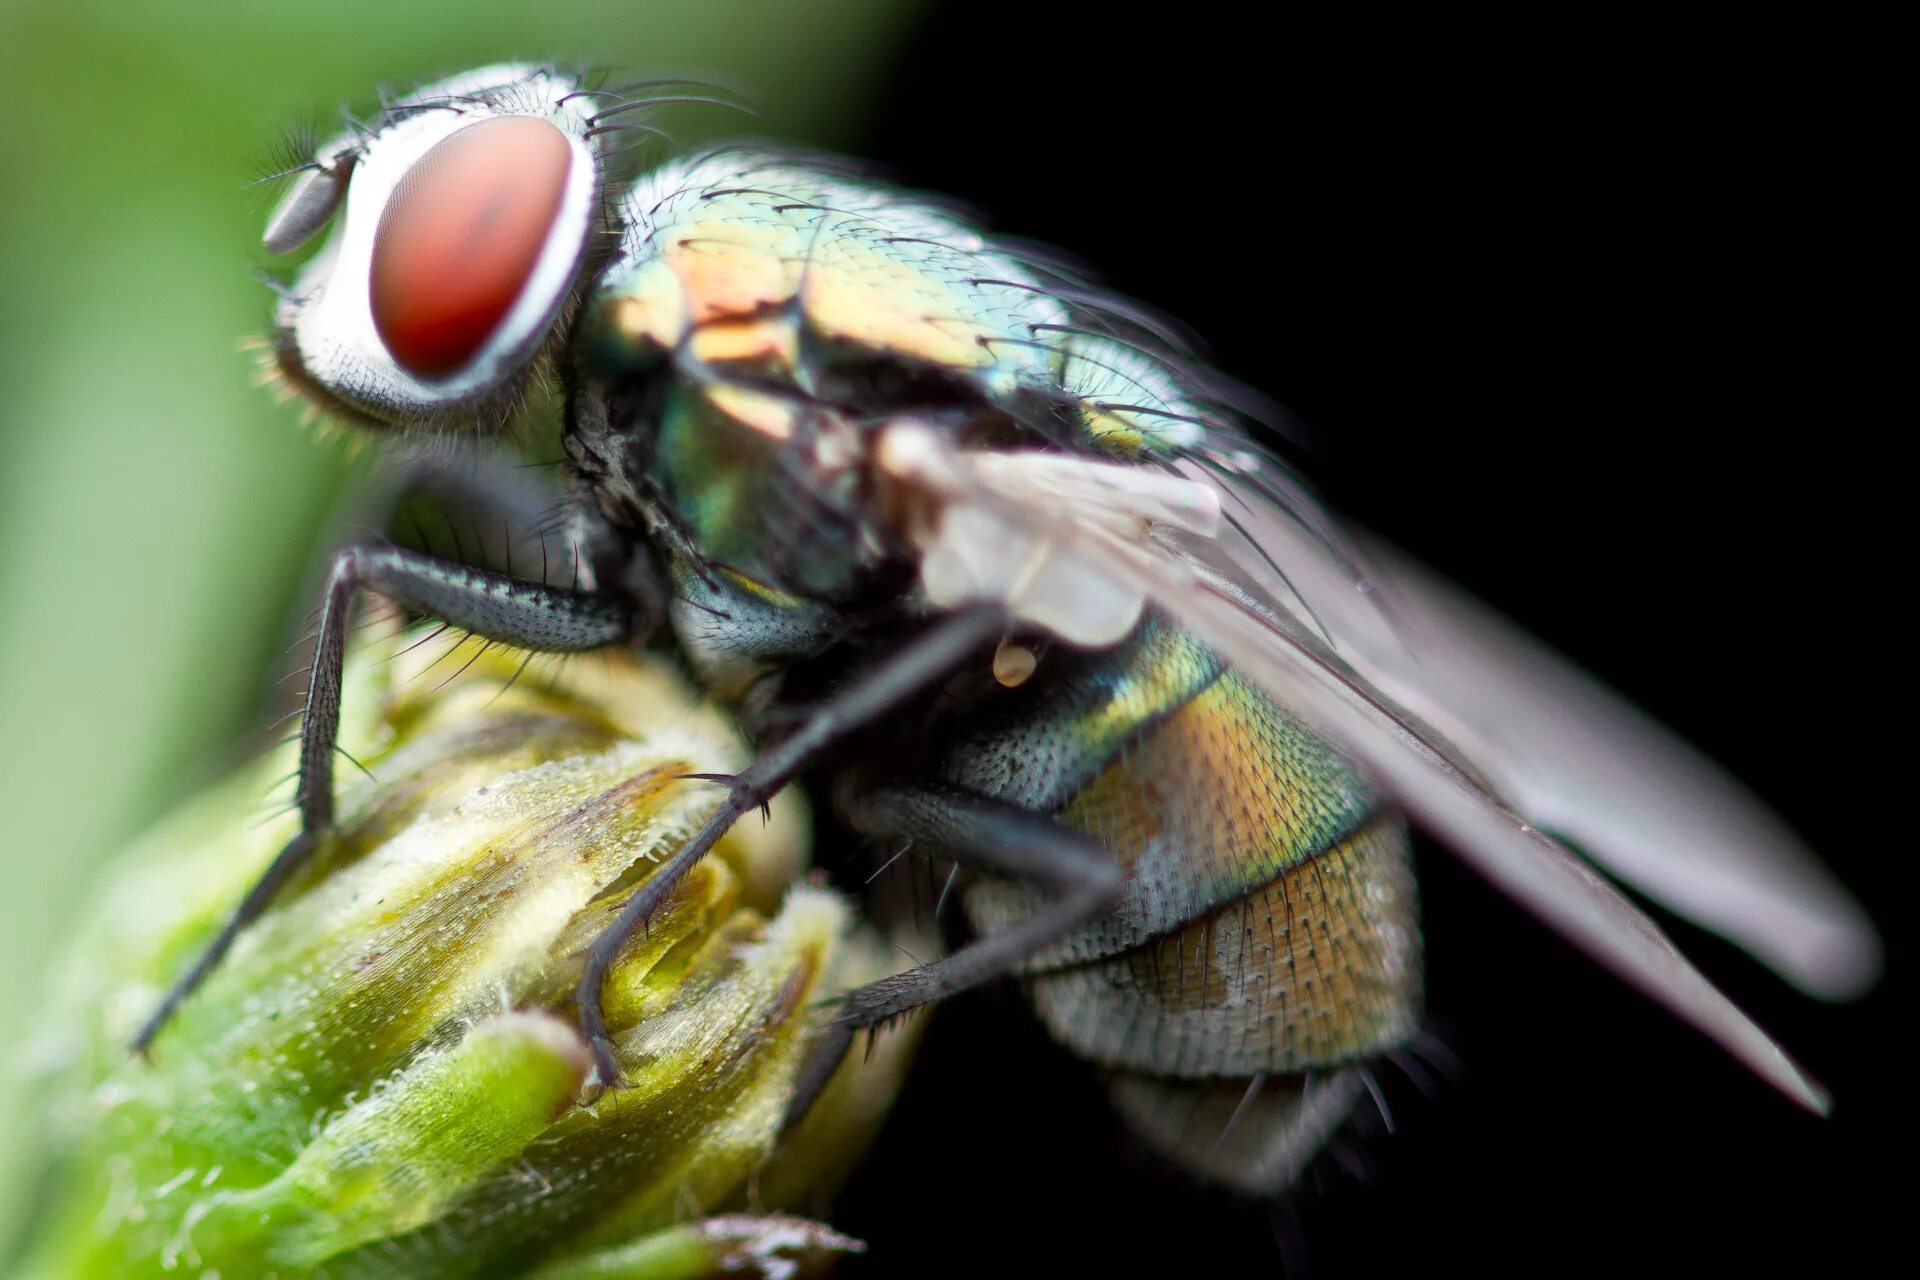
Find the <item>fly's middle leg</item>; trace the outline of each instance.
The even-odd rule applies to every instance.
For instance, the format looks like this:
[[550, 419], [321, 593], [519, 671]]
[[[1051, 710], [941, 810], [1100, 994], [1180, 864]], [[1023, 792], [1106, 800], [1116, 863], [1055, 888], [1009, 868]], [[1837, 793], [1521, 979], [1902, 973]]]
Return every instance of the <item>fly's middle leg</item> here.
[[302, 824], [190, 968], [170, 990], [134, 1040], [135, 1050], [144, 1052], [178, 1006], [216, 966], [245, 927], [264, 911], [281, 887], [315, 851], [333, 819], [333, 758], [336, 750], [345, 641], [360, 590], [372, 589], [401, 606], [429, 614], [490, 641], [546, 652], [579, 652], [624, 644], [634, 633], [635, 609], [626, 595], [554, 587], [406, 549], [361, 545], [336, 551], [329, 565], [302, 727], [295, 802]]
[[1046, 815], [937, 783], [855, 790], [842, 797], [840, 808], [854, 830], [877, 837], [910, 840], [914, 848], [944, 856], [962, 866], [1030, 882], [1049, 894], [1049, 901], [1024, 920], [974, 940], [950, 956], [849, 991], [812, 1050], [786, 1119], [789, 1126], [801, 1117], [830, 1078], [858, 1029], [878, 1027], [916, 1008], [1017, 971], [1022, 963], [1111, 909], [1123, 889], [1125, 874], [1113, 852]]

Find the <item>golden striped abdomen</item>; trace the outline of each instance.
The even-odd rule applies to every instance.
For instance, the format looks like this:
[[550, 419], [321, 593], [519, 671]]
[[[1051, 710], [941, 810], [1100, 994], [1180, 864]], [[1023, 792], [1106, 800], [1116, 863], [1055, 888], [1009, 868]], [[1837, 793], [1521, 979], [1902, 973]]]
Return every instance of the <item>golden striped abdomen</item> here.
[[[1129, 870], [1127, 889], [1116, 909], [1030, 963], [1025, 980], [1034, 1006], [1053, 1036], [1078, 1055], [1120, 1073], [1115, 1094], [1132, 1120], [1163, 1146], [1197, 1146], [1220, 1160], [1220, 1127], [1232, 1109], [1209, 1121], [1208, 1098], [1241, 1099], [1259, 1076], [1267, 1104], [1242, 1110], [1237, 1140], [1259, 1148], [1239, 1164], [1295, 1166], [1358, 1092], [1352, 1070], [1404, 1042], [1415, 1031], [1421, 998], [1420, 941], [1407, 831], [1346, 764], [1182, 631], [1150, 620], [1129, 643], [1108, 655], [1056, 655], [1067, 669], [1019, 701], [1019, 715], [975, 717], [961, 732], [947, 772], [954, 782], [1052, 815], [1110, 848]], [[989, 932], [1033, 910], [1037, 892], [1025, 885], [983, 879], [969, 886], [963, 899], [974, 928]], [[1256, 1189], [1267, 1176], [1216, 1170], [1214, 1175]], [[1301, 1090], [1310, 1071], [1321, 1093]], [[1174, 1122], [1203, 1133], [1165, 1132]]]

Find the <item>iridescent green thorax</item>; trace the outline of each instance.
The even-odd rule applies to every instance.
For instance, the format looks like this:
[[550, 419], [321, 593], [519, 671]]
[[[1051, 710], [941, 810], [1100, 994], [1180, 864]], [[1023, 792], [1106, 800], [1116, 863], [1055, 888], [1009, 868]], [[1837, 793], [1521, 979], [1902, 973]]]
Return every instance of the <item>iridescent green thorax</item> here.
[[639, 432], [646, 442], [627, 459], [633, 502], [657, 504], [698, 554], [780, 594], [842, 600], [892, 554], [866, 459], [872, 431], [891, 417], [915, 416], [989, 444], [1063, 445], [1128, 460], [1173, 453], [1195, 440], [1200, 416], [1170, 372], [1130, 344], [1094, 332], [1059, 294], [1060, 283], [995, 246], [956, 214], [814, 161], [733, 148], [668, 164], [641, 178], [624, 202], [623, 250], [588, 299], [573, 343], [585, 377], [623, 405], [613, 429]]

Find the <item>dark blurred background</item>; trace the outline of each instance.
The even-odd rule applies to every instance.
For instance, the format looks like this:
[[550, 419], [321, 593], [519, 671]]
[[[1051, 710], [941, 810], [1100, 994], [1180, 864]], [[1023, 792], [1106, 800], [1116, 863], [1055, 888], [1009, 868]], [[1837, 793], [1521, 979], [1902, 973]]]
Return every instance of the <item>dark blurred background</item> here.
[[1901, 665], [1894, 436], [1913, 416], [1894, 380], [1911, 348], [1911, 105], [1905, 49], [1705, 37], [1363, 38], [1289, 32], [1053, 26], [1031, 5], [728, 4], [206, 5], [153, 10], [18, 4], [0, 13], [15, 80], [0, 115], [0, 802], [0, 960], [24, 979], [0, 988], [0, 1033], [14, 1038], [32, 1006], [41, 957], [102, 854], [228, 762], [281, 670], [302, 567], [348, 459], [251, 388], [233, 340], [262, 326], [268, 298], [246, 275], [268, 196], [241, 188], [283, 124], [368, 90], [506, 56], [563, 52], [634, 68], [706, 66], [753, 83], [768, 107], [757, 129], [868, 154], [901, 179], [967, 199], [1000, 228], [1066, 246], [1119, 287], [1195, 324], [1227, 370], [1281, 400], [1321, 441], [1315, 472], [1338, 505], [1474, 589], [1692, 738], [1781, 807], [1859, 891], [1890, 936], [1889, 979], [1864, 1003], [1831, 1009], [1802, 1000], [1726, 945], [1673, 923], [1685, 948], [1839, 1095], [1833, 1121], [1810, 1119], [1537, 927], [1435, 848], [1422, 849], [1433, 1029], [1459, 1059], [1429, 1090], [1388, 1077], [1396, 1133], [1364, 1124], [1279, 1207], [1214, 1197], [1154, 1165], [1114, 1129], [1090, 1074], [1046, 1044], [1008, 988], [953, 1002], [936, 1017], [903, 1106], [834, 1220], [873, 1245], [861, 1275], [1857, 1275], [1896, 1224], [1904, 1186], [1884, 1171], [1910, 1152], [1897, 1028], [1913, 997], [1901, 913], [1909, 880]]

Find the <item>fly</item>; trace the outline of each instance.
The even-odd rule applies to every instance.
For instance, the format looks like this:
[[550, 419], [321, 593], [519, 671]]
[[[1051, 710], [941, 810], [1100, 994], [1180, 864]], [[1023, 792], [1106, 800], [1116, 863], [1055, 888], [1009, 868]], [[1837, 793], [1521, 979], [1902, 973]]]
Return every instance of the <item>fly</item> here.
[[[1845, 996], [1873, 980], [1879, 944], [1860, 910], [1782, 823], [1676, 739], [1385, 546], [1343, 528], [1240, 425], [1248, 400], [1194, 361], [1172, 328], [924, 197], [863, 178], [843, 161], [752, 144], [720, 146], [626, 174], [621, 135], [672, 94], [599, 89], [550, 67], [506, 64], [430, 85], [316, 150], [268, 221], [265, 247], [287, 253], [332, 230], [282, 296], [271, 351], [276, 373], [328, 415], [380, 434], [486, 436], [511, 424], [535, 378], [558, 377], [581, 575], [565, 587], [414, 550], [350, 545], [332, 557], [306, 711], [296, 797], [303, 827], [140, 1033], [145, 1046], [284, 881], [329, 838], [343, 640], [362, 590], [498, 642], [551, 653], [667, 643], [738, 716], [759, 747], [697, 834], [656, 869], [591, 946], [576, 1005], [603, 1085], [619, 1083], [600, 1011], [600, 984], [622, 944], [731, 825], [795, 781], [816, 781], [856, 832], [954, 863], [973, 941], [949, 956], [851, 992], [827, 1021], [792, 1105], [797, 1116], [857, 1033], [994, 978], [1019, 974], [1050, 1033], [1111, 1073], [1116, 1104], [1146, 1139], [1182, 1165], [1247, 1191], [1286, 1184], [1367, 1087], [1366, 1064], [1413, 1037], [1421, 1007], [1420, 941], [1407, 831], [1417, 825], [1609, 968], [1679, 1014], [1801, 1105], [1823, 1111], [1827, 1096], [1612, 885], [1543, 828], [1566, 834], [1602, 869], [1732, 939], [1813, 994]], [[1222, 1121], [1201, 1141], [1186, 1118], [1204, 1112]]]

